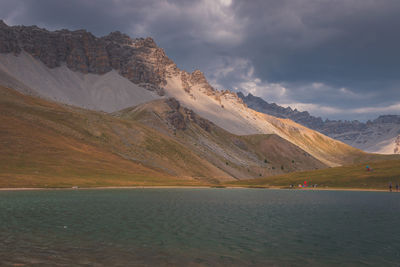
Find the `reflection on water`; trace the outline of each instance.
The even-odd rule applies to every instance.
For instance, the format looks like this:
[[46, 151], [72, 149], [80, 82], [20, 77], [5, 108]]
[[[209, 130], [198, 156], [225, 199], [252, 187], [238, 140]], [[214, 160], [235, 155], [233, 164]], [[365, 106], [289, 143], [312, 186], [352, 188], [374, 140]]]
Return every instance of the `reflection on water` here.
[[274, 265], [278, 266], [297, 265], [377, 265], [384, 266], [397, 265], [400, 259], [400, 194], [375, 192], [353, 192], [241, 189], [115, 189], [109, 190], [81, 190], [0, 192], [0, 265], [68, 266], [73, 265], [92, 266], [257, 266]]

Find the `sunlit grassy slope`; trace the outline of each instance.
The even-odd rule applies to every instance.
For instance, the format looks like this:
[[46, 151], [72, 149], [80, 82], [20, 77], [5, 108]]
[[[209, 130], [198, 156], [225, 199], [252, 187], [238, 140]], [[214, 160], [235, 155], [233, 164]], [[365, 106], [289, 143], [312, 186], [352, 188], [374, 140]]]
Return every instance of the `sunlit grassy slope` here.
[[[123, 129], [128, 127], [127, 123], [116, 119], [108, 115], [69, 107], [20, 94], [12, 90], [1, 87], [0, 93], [0, 187], [59, 187], [82, 186], [121, 186], [144, 185], [196, 185], [200, 183], [190, 178], [180, 178], [167, 173], [161, 169], [151, 168], [138, 161], [124, 157], [116, 149], [120, 142], [125, 141], [114, 137], [119, 130], [123, 134]], [[147, 140], [145, 134], [152, 137], [153, 131], [144, 129], [141, 134], [143, 139]], [[135, 132], [135, 124], [128, 128]]]
[[[169, 99], [159, 100], [111, 114], [87, 110], [61, 104], [22, 94], [0, 86], [0, 187], [35, 187], [110, 186], [159, 185], [210, 185], [237, 180], [283, 174], [296, 171], [321, 169], [327, 166], [297, 146], [276, 135], [260, 135], [238, 136], [230, 133], [181, 106], [176, 101]], [[383, 160], [382, 156], [359, 152], [356, 161]]]
[[327, 166], [304, 151], [286, 140], [274, 134], [269, 135], [265, 134], [242, 136], [234, 135], [206, 120], [182, 106], [177, 102], [172, 99], [154, 101], [140, 106], [124, 109], [114, 115], [129, 120], [133, 120], [144, 124], [156, 130], [169, 136], [200, 157], [206, 160], [227, 174], [237, 179], [251, 178], [285, 173], [302, 170], [308, 170], [322, 168], [326, 168]]
[[[299, 172], [282, 175], [260, 178], [249, 180], [244, 180], [232, 183], [228, 185], [239, 186], [262, 187], [277, 186], [287, 187], [291, 184], [295, 185], [302, 184], [305, 180], [309, 184], [318, 184], [318, 187], [323, 188], [349, 188], [382, 189], [387, 189], [389, 182], [392, 182], [394, 186], [398, 181], [400, 184], [400, 161], [397, 156], [388, 156], [388, 158], [398, 158], [394, 160], [377, 161], [362, 163], [346, 166], [337, 167], [319, 170]], [[372, 171], [367, 171], [366, 166], [372, 167]]]
[[[0, 187], [48, 187], [97, 186], [166, 185], [209, 185], [236, 178], [249, 178], [282, 173], [297, 170], [324, 168], [324, 164], [306, 154], [302, 150], [279, 137], [266, 135], [254, 136], [235, 136], [197, 116], [197, 123], [190, 121], [182, 108], [175, 110], [168, 106], [165, 101], [156, 101], [134, 109], [133, 113], [129, 110], [112, 115], [73, 107], [21, 94], [0, 86]], [[176, 128], [169, 117], [172, 113], [182, 115], [186, 125], [186, 129]], [[203, 129], [207, 124], [210, 129]]]

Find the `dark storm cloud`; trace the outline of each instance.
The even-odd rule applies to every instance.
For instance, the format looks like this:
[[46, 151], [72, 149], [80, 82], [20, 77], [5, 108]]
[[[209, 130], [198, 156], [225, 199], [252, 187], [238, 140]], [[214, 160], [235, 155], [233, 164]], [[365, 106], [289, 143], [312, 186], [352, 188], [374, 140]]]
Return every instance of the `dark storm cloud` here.
[[181, 68], [191, 71], [197, 68], [203, 70], [216, 87], [251, 92], [282, 104], [290, 104], [322, 116], [365, 119], [383, 113], [400, 113], [400, 36], [397, 31], [400, 26], [400, 0], [256, 0], [249, 1], [213, 0], [186, 1], [182, 0], [98, 0], [94, 1], [84, 0], [57, 1], [53, 0], [3, 0], [0, 4], [0, 16], [10, 24], [37, 25], [51, 29], [67, 28], [72, 29], [84, 28], [99, 36], [118, 30], [125, 32], [133, 37], [152, 36], [167, 53]]
[[[398, 48], [400, 44], [400, 35], [395, 34], [396, 26], [400, 26], [400, 17], [398, 16], [399, 4], [395, 3], [390, 5], [370, 4], [365, 0], [362, 5], [360, 1], [346, 1], [345, 4], [332, 5], [315, 8], [311, 14], [296, 14], [300, 22], [304, 23], [302, 36], [298, 38], [292, 38], [293, 42], [286, 44], [284, 51], [278, 51], [279, 57], [282, 61], [276, 68], [272, 67], [263, 69], [259, 68], [267, 58], [259, 57], [254, 61], [261, 75], [265, 77], [270, 76], [272, 81], [304, 81], [317, 80], [339, 86], [354, 86], [356, 90], [358, 85], [368, 87], [367, 82], [397, 80], [400, 68]], [[292, 53], [285, 53], [288, 49]], [[277, 39], [281, 39], [278, 34]], [[339, 1], [330, 1], [334, 3]]]

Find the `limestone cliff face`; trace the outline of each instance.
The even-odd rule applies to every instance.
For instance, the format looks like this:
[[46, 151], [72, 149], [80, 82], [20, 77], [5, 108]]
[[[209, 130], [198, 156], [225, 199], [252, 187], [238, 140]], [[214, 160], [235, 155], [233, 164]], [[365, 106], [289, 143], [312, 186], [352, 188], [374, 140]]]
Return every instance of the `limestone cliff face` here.
[[160, 95], [164, 95], [163, 88], [166, 84], [166, 78], [174, 75], [180, 76], [185, 89], [189, 92], [191, 87], [200, 83], [210, 91], [214, 91], [200, 71], [189, 73], [180, 70], [166, 55], [163, 49], [159, 48], [152, 38], [137, 38], [133, 39], [128, 36], [117, 31], [100, 38], [84, 30], [71, 31], [67, 30], [50, 31], [34, 26], [9, 26], [0, 20], [0, 53], [13, 53], [17, 55], [25, 51], [45, 64], [48, 68], [55, 68], [65, 63], [70, 70], [86, 73], [104, 74], [114, 69], [127, 79], [149, 90], [156, 91]]

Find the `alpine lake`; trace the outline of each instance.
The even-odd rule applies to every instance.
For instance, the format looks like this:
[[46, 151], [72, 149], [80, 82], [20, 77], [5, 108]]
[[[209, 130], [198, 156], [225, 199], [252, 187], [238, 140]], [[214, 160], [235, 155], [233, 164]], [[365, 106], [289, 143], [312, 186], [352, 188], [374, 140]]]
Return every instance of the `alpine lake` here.
[[135, 189], [105, 189], [0, 191], [0, 266], [400, 266], [400, 194], [385, 192], [329, 191], [210, 188], [139, 188]]

